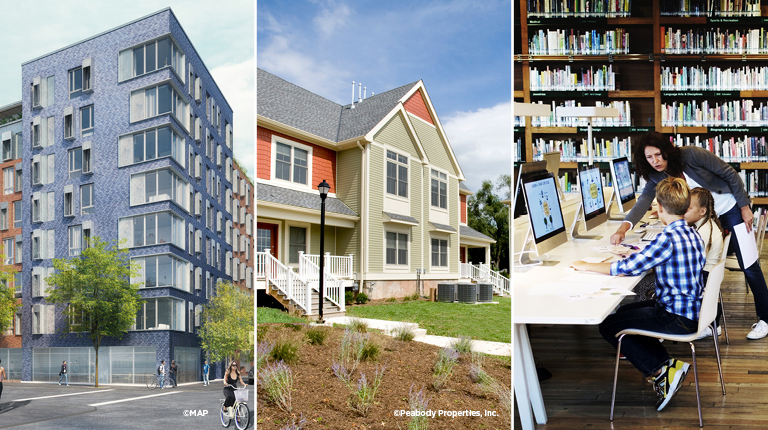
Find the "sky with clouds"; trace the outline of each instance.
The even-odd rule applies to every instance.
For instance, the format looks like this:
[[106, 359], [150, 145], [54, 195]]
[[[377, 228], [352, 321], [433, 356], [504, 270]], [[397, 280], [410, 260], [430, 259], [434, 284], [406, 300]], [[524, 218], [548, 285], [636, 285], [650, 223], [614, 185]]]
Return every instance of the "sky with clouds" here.
[[467, 180], [465, 184], [475, 192], [484, 180], [497, 181], [498, 175], [511, 173], [511, 4], [510, 0], [392, 1], [385, 2], [342, 0], [259, 0], [257, 6], [257, 67], [340, 104], [351, 103], [351, 81], [362, 82], [369, 94], [382, 92], [422, 79]]
[[25, 62], [170, 6], [194, 46], [233, 109], [234, 151], [236, 157], [248, 171], [249, 176], [255, 178], [254, 97], [254, 0], [228, 0], [220, 3], [204, 0], [116, 0], [104, 1], [82, 0], [51, 1], [47, 0], [28, 0], [20, 1], [0, 0], [2, 8], [2, 33], [0, 47], [0, 62], [3, 78], [0, 82], [0, 106], [22, 100], [21, 64]]

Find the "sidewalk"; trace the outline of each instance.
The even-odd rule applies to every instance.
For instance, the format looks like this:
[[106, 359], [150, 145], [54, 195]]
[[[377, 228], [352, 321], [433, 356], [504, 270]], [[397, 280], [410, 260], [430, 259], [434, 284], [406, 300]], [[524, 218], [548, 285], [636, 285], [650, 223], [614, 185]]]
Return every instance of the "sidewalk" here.
[[[353, 319], [364, 321], [370, 329], [375, 329], [382, 330], [384, 334], [391, 335], [392, 330], [404, 324], [414, 327], [415, 338], [412, 340], [441, 347], [448, 346], [458, 338], [432, 335], [426, 335], [426, 329], [420, 329], [417, 323], [406, 323], [395, 321], [361, 318], [357, 318], [345, 316], [343, 317], [328, 317], [323, 325], [330, 326], [334, 324], [339, 324], [350, 325]], [[504, 356], [511, 356], [511, 343], [496, 342], [480, 340], [473, 340], [472, 347], [473, 351], [491, 355]]]

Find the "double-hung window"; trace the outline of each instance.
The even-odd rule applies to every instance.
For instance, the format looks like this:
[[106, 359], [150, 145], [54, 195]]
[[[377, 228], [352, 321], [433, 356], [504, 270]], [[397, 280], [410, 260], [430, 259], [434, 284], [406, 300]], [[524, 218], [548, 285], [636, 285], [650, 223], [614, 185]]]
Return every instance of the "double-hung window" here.
[[14, 238], [7, 238], [3, 240], [3, 254], [5, 257], [5, 265], [14, 264]]
[[408, 158], [406, 157], [391, 151], [387, 151], [387, 164], [386, 166], [387, 174], [386, 193], [393, 194], [402, 197], [408, 197], [407, 188], [408, 190]]
[[82, 248], [82, 225], [76, 225], [68, 227], [68, 242], [69, 256], [71, 257], [80, 255]]
[[69, 190], [65, 190], [64, 195], [64, 216], [69, 217], [74, 216], [74, 210], [73, 193], [71, 189]]
[[447, 209], [447, 174], [435, 170], [431, 170], [431, 205], [441, 208]]
[[280, 142], [276, 142], [275, 175], [276, 178], [300, 184], [308, 185], [309, 156], [309, 151], [304, 149], [289, 145]]
[[83, 169], [83, 152], [82, 148], [77, 148], [69, 150], [68, 156], [69, 160], [69, 178], [71, 179], [76, 178], [81, 176]]
[[289, 263], [294, 264], [299, 263], [299, 251], [306, 252], [306, 238], [307, 230], [306, 228], [291, 226], [289, 230]]
[[21, 192], [22, 190], [22, 174], [21, 163], [17, 164], [16, 174], [15, 185], [15, 191], [17, 192]]
[[11, 159], [14, 158], [12, 140], [12, 135], [7, 138], [9, 139], [4, 139], [2, 142], [2, 157], [3, 161], [6, 161]]
[[9, 227], [9, 216], [8, 209], [9, 208], [5, 207], [4, 208], [0, 208], [0, 230], [7, 230]]
[[81, 123], [81, 136], [87, 136], [93, 134], [94, 120], [94, 109], [93, 105], [89, 105], [91, 106], [84, 107], [80, 109]]
[[408, 265], [408, 235], [403, 233], [387, 232], [386, 235], [386, 265]]
[[69, 71], [69, 89], [70, 99], [75, 98], [82, 95], [83, 85], [83, 70], [81, 66], [77, 68]]
[[3, 170], [4, 195], [13, 194], [15, 188], [14, 184], [15, 174], [15, 167], [10, 167], [12, 168], [7, 168]]
[[80, 190], [81, 198], [81, 214], [90, 214], [94, 213], [94, 184], [90, 184], [82, 185]]
[[434, 237], [431, 241], [431, 265], [434, 267], [448, 267], [448, 241], [443, 239], [436, 239]]
[[13, 202], [14, 220], [14, 228], [20, 228], [22, 225], [22, 218], [21, 220], [22, 212], [21, 205], [22, 201], [18, 199], [18, 201]]

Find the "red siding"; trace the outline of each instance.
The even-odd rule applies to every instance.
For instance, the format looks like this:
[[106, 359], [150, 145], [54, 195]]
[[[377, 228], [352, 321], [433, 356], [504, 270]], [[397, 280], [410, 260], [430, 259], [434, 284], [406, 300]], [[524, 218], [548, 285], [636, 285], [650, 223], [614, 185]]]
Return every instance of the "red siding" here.
[[467, 196], [462, 194], [461, 196], [460, 194], [460, 222], [466, 224], [467, 222]]
[[404, 104], [404, 107], [406, 111], [424, 120], [433, 125], [434, 123], [428, 109], [426, 104], [422, 96], [420, 91], [416, 91]]
[[[21, 227], [14, 229], [14, 207], [13, 202], [22, 199], [22, 192], [15, 192], [10, 194], [0, 194], [0, 202], [8, 202], [8, 223], [9, 229], [3, 231], [0, 235], [0, 252], [5, 253], [2, 249], [3, 240], [10, 237], [12, 238], [23, 233]], [[9, 335], [0, 334], [0, 348], [21, 348], [22, 342], [22, 337], [13, 334]], [[15, 168], [16, 163], [21, 163], [21, 159], [16, 159], [0, 163], [0, 190], [4, 189], [2, 170], [8, 168]], [[22, 269], [21, 263], [12, 265], [19, 273]], [[15, 317], [12, 326], [12, 328], [15, 324]], [[15, 248], [15, 238], [13, 242]], [[9, 285], [13, 285], [12, 281]]]
[[272, 164], [271, 155], [271, 143], [273, 135], [287, 139], [291, 141], [303, 144], [312, 148], [312, 189], [317, 189], [317, 185], [324, 180], [330, 185], [330, 192], [335, 194], [336, 160], [336, 152], [332, 150], [280, 133], [259, 126], [257, 129], [257, 178], [269, 180], [271, 177], [271, 168]]

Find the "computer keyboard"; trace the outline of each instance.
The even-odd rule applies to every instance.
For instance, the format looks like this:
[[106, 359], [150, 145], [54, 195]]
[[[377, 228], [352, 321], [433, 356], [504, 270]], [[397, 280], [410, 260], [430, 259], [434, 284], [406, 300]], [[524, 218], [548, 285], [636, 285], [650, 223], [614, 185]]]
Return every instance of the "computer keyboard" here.
[[648, 231], [642, 236], [641, 240], [644, 241], [650, 241], [654, 240], [659, 233], [661, 233], [661, 231]]

